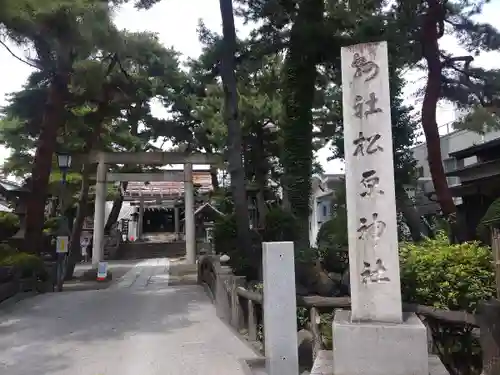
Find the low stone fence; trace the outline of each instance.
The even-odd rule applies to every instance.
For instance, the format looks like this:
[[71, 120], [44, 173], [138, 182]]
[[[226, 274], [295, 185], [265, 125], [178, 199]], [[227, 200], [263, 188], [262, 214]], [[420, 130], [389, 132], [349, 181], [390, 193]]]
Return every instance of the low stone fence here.
[[47, 282], [42, 282], [35, 278], [18, 278], [12, 271], [11, 267], [0, 267], [0, 302], [4, 301], [14, 296], [19, 293], [35, 291], [36, 292], [46, 292], [51, 286], [50, 280]]
[[[500, 375], [500, 324], [500, 302], [495, 300], [481, 305], [476, 316], [467, 312], [442, 310], [427, 306], [408, 304], [403, 305], [403, 311], [416, 313], [429, 330], [429, 351], [439, 355], [449, 373], [453, 375], [471, 375], [475, 374], [492, 375]], [[198, 282], [205, 286], [215, 305], [219, 317], [228, 323], [236, 330], [246, 336], [250, 342], [260, 343], [260, 349], [264, 350], [262, 310], [263, 306], [263, 293], [247, 288], [244, 277], [233, 274], [229, 266], [221, 265], [220, 256], [214, 255], [202, 255], [198, 262]], [[297, 306], [307, 309], [309, 317], [308, 329], [312, 335], [312, 362], [320, 351], [325, 348], [325, 341], [320, 326], [326, 323], [331, 325], [331, 321], [323, 322], [320, 314], [327, 313], [333, 314], [336, 309], [350, 309], [350, 297], [297, 296]]]

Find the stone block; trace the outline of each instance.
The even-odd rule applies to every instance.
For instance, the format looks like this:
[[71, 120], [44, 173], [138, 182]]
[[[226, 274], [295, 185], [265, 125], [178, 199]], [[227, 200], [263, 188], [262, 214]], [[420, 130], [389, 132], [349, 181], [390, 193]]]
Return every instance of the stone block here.
[[[82, 274], [81, 279], [83, 281], [97, 281], [97, 268], [92, 268], [88, 270], [87, 270]], [[113, 277], [112, 274], [112, 273], [108, 268], [108, 270], [105, 282], [106, 281], [111, 281]]]
[[298, 367], [296, 301], [294, 262], [294, 242], [263, 242], [263, 313], [266, 366], [269, 375], [295, 375], [299, 373]]
[[351, 322], [351, 312], [346, 310], [338, 310], [335, 314], [333, 325], [333, 374], [338, 375], [429, 375], [429, 370], [426, 328], [415, 314], [404, 314], [403, 323], [357, 322]]
[[[318, 353], [316, 358], [312, 369], [309, 375], [334, 375], [333, 370], [333, 352], [330, 350], [323, 350]], [[429, 366], [429, 375], [450, 375], [442, 363], [438, 356], [433, 354], [429, 354], [428, 360]]]

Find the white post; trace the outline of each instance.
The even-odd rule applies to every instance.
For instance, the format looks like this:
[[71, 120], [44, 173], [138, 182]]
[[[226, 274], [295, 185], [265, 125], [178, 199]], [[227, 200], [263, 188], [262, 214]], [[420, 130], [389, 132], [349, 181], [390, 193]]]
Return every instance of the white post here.
[[342, 48], [342, 75], [346, 187], [347, 195], [350, 281], [353, 321], [402, 322], [402, 313], [394, 177], [388, 66], [387, 43], [365, 44]]
[[131, 241], [132, 239], [133, 238], [135, 242], [137, 238], [136, 232], [137, 224], [135, 221], [131, 220], [129, 223], [128, 232], [128, 240]]
[[263, 291], [264, 299], [263, 303], [265, 350], [267, 373], [271, 375], [297, 375], [299, 371], [298, 364], [296, 308], [295, 272], [294, 257], [294, 242], [268, 242], [263, 244]]
[[184, 184], [185, 206], [185, 230], [186, 252], [186, 260], [188, 264], [195, 264], [196, 260], [196, 245], [195, 230], [194, 207], [194, 191], [192, 177], [192, 163], [186, 163], [184, 167]]
[[177, 241], [179, 239], [180, 229], [180, 208], [175, 206], [174, 209], [174, 225], [175, 237]]
[[105, 209], [107, 191], [106, 184], [106, 165], [103, 161], [99, 161], [97, 169], [97, 175], [95, 193], [94, 225], [93, 238], [92, 261], [93, 267], [97, 267], [98, 263], [103, 260], [104, 246]]

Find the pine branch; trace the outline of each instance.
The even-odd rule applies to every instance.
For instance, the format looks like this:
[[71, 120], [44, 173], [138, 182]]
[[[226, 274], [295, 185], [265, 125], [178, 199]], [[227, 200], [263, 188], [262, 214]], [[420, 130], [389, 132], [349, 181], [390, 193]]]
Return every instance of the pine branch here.
[[15, 54], [4, 42], [0, 40], [0, 43], [13, 57], [29, 66], [30, 66], [36, 69], [39, 69], [39, 67], [23, 59]]

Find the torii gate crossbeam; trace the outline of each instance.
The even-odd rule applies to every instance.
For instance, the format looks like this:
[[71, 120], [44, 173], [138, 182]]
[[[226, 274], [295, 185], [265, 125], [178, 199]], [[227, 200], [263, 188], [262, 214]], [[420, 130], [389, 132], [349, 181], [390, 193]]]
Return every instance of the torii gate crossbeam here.
[[[130, 181], [139, 179], [139, 181], [168, 181], [170, 177], [178, 181], [181, 177], [184, 181], [186, 259], [192, 265], [196, 262], [196, 248], [194, 206], [194, 192], [192, 174], [192, 164], [216, 165], [220, 163], [221, 159], [220, 155], [210, 155], [201, 153], [157, 152], [140, 152], [136, 153], [130, 152], [116, 153], [92, 152], [88, 155], [75, 156], [75, 160], [82, 163], [97, 164], [95, 209], [94, 218], [93, 252], [92, 259], [93, 267], [103, 260], [104, 248], [105, 205], [107, 192], [107, 183], [111, 181]], [[184, 169], [182, 175], [177, 171], [169, 171], [145, 173], [140, 177], [135, 173], [128, 174], [124, 173], [108, 173], [106, 164], [136, 164], [157, 165], [184, 164]]]

